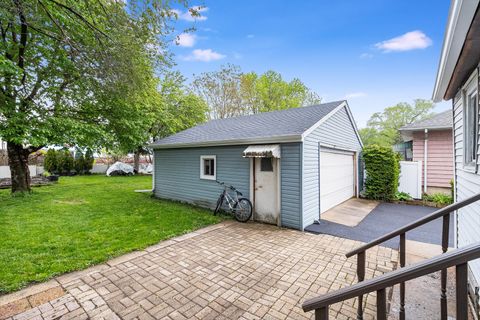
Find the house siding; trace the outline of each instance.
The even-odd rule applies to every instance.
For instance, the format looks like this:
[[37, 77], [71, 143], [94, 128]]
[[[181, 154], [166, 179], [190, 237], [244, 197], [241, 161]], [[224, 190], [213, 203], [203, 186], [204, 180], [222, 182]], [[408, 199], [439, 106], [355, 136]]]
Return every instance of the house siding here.
[[[455, 162], [454, 166], [455, 182], [455, 201], [461, 201], [480, 192], [480, 176], [478, 172], [478, 158], [477, 161], [477, 173], [464, 168], [463, 153], [463, 137], [464, 133], [463, 122], [463, 104], [460, 90], [454, 99], [453, 105], [454, 127], [453, 135], [454, 143], [454, 158]], [[456, 218], [457, 237], [456, 244], [459, 248], [480, 241], [480, 203], [476, 202], [457, 211]], [[477, 260], [469, 262], [470, 271], [474, 279], [474, 283], [480, 284], [480, 260]]]
[[290, 144], [281, 144], [281, 158], [280, 162], [281, 174], [280, 178], [281, 192], [281, 226], [303, 230], [304, 227], [302, 223], [302, 176], [302, 143], [292, 143]]
[[[166, 149], [157, 149], [154, 153], [155, 160], [154, 185], [154, 193], [156, 197], [161, 198], [176, 200], [210, 208], [214, 207], [222, 189], [215, 181], [200, 179], [200, 155], [216, 155], [217, 163], [217, 180], [233, 185], [246, 197], [250, 199], [250, 159], [241, 157], [247, 145], [237, 146], [198, 148]], [[303, 230], [301, 194], [302, 178], [301, 172], [302, 156], [302, 143], [281, 144], [280, 174], [281, 196], [281, 226]]]
[[177, 200], [194, 204], [205, 207], [214, 207], [219, 195], [222, 191], [222, 187], [212, 180], [200, 179], [200, 155], [216, 155], [216, 179], [225, 183], [236, 187], [245, 197], [250, 198], [250, 160], [242, 157], [242, 153], [246, 146], [228, 146], [226, 147], [186, 148], [180, 149], [158, 149], [154, 151], [155, 162], [155, 170], [154, 193], [156, 197]]
[[[437, 187], [450, 188], [450, 182], [453, 177], [454, 171], [452, 130], [433, 130], [428, 132], [427, 153], [427, 187]], [[425, 132], [414, 132], [413, 137], [413, 161], [424, 161]], [[422, 187], [424, 184], [424, 167], [422, 167]]]
[[317, 128], [305, 137], [304, 141], [303, 150], [303, 222], [304, 227], [313, 223], [315, 219], [319, 219], [320, 209], [319, 176], [319, 171], [320, 143], [328, 145], [335, 148], [361, 151], [361, 144], [356, 134], [353, 122], [348, 113], [346, 107], [340, 109]]

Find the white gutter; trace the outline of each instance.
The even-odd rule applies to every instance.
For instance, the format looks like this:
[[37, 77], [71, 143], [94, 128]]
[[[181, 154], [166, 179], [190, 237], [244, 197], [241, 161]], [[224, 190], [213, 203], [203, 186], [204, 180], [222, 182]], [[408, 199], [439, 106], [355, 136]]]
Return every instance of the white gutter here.
[[302, 135], [286, 135], [284, 136], [279, 136], [264, 138], [238, 139], [222, 140], [218, 141], [196, 142], [165, 144], [158, 145], [154, 144], [149, 145], [150, 148], [155, 149], [168, 149], [181, 148], [198, 147], [221, 146], [236, 145], [259, 144], [287, 143], [292, 142], [302, 142]]
[[444, 40], [433, 93], [432, 98], [434, 102], [441, 102], [446, 92], [462, 50], [467, 34], [474, 17], [479, 1], [477, 0], [453, 0], [451, 4], [448, 19]]
[[428, 129], [425, 129], [424, 148], [424, 193], [427, 193], [427, 169], [428, 151]]

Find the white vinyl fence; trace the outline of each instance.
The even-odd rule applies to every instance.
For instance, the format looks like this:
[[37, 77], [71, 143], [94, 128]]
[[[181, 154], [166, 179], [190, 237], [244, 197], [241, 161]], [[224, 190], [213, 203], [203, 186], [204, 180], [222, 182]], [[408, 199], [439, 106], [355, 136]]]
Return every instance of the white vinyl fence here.
[[[0, 166], [0, 179], [5, 178], [9, 178], [11, 177], [10, 172], [10, 167], [8, 166]], [[30, 174], [32, 177], [37, 175], [42, 173], [43, 171], [43, 167], [38, 167], [35, 165], [29, 165]]]
[[412, 198], [417, 199], [422, 199], [422, 161], [400, 161], [400, 170], [399, 184], [398, 191], [408, 193]]

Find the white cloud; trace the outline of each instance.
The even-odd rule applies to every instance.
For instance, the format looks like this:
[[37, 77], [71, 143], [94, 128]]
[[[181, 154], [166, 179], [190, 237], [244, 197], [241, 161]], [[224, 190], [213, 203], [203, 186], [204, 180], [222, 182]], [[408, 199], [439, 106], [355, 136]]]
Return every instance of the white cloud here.
[[253, 34], [248, 34], [246, 37], [249, 39], [251, 39], [255, 37], [255, 35]]
[[182, 33], [176, 37], [175, 43], [180, 46], [183, 47], [192, 47], [195, 45], [196, 41], [196, 37], [194, 34], [186, 33]]
[[424, 49], [432, 45], [432, 40], [426, 35], [422, 31], [417, 30], [408, 32], [400, 36], [387, 40], [375, 44], [376, 48], [381, 50], [384, 52], [398, 52], [414, 50], [419, 49]]
[[[188, 21], [203, 21], [207, 20], [207, 16], [205, 16], [205, 14], [209, 9], [208, 7], [194, 6], [188, 10], [184, 12], [173, 8], [172, 12], [176, 14], [178, 18], [178, 19]], [[201, 15], [199, 16], [194, 16], [192, 15], [192, 11], [196, 11]]]
[[237, 52], [234, 52], [233, 55], [234, 58], [237, 59], [242, 59], [243, 57], [243, 55]]
[[354, 92], [346, 94], [344, 98], [347, 99], [349, 99], [362, 98], [367, 96], [367, 93], [363, 92]]
[[367, 53], [362, 53], [360, 56], [361, 59], [372, 59], [374, 57], [373, 54]]
[[183, 59], [187, 61], [201, 61], [206, 62], [218, 60], [225, 58], [226, 56], [217, 52], [216, 52], [211, 49], [196, 49], [191, 52], [193, 53], [188, 56], [184, 57]]

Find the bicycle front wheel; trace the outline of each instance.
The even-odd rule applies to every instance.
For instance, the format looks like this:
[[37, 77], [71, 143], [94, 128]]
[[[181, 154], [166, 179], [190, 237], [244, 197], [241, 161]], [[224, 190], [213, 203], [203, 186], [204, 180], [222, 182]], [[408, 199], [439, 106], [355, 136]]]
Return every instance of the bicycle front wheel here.
[[235, 215], [234, 215], [236, 220], [240, 222], [246, 222], [251, 218], [252, 214], [252, 207], [253, 209], [251, 202], [246, 198], [240, 198], [236, 204], [235, 203], [234, 209]]

